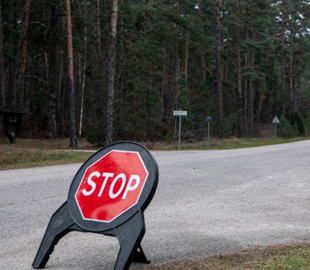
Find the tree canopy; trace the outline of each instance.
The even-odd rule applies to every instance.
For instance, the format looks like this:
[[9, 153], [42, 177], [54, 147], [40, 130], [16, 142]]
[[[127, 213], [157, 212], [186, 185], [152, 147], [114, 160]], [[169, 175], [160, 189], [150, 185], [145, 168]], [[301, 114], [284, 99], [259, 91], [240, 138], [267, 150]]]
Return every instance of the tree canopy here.
[[[2, 0], [0, 6], [0, 108], [25, 106], [28, 112], [24, 117], [21, 132], [26, 136], [62, 137], [70, 135], [70, 115], [72, 111], [69, 105], [74, 104], [75, 125], [80, 134], [95, 143], [104, 144], [111, 125], [113, 129], [113, 140], [174, 140], [177, 119], [171, 114], [174, 109], [188, 110], [188, 116], [184, 120], [185, 138], [195, 140], [203, 139], [207, 115], [213, 116], [213, 134], [220, 136], [257, 136], [263, 123], [270, 123], [275, 115], [285, 118], [287, 123], [303, 125], [310, 119], [310, 91], [309, 87], [310, 63], [310, 0], [259, 1], [251, 0], [113, 0], [107, 1], [93, 0], [89, 1], [71, 0], [71, 9], [74, 81], [68, 70], [68, 61], [66, 11], [66, 1], [46, 0], [18, 0], [13, 2]], [[118, 5], [115, 37], [113, 35], [113, 19], [116, 1]], [[111, 102], [111, 79], [113, 83], [113, 102]], [[109, 117], [112, 108], [112, 121]]]

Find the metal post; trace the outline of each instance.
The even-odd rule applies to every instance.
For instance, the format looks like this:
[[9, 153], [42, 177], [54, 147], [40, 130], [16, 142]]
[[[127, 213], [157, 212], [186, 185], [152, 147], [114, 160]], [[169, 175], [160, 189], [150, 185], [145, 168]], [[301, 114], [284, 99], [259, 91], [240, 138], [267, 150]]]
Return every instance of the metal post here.
[[179, 118], [179, 133], [178, 146], [178, 150], [181, 150], [181, 115]]
[[207, 146], [209, 149], [210, 145], [210, 121], [208, 121], [208, 142]]
[[277, 124], [275, 122], [275, 138], [277, 138]]
[[280, 121], [276, 115], [275, 115], [272, 121], [272, 122], [275, 126], [275, 138], [277, 138], [277, 126], [280, 122]]

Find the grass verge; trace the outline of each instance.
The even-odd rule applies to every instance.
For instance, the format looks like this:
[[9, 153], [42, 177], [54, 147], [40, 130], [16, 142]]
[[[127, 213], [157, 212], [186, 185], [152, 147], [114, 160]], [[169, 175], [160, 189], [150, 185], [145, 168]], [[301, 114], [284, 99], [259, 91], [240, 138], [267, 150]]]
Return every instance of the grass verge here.
[[[207, 141], [191, 142], [182, 142], [182, 150], [218, 150], [233, 149], [253, 147], [271, 145], [286, 143], [300, 141], [305, 140], [310, 138], [306, 137], [299, 137], [290, 139], [274, 138], [241, 138], [233, 137], [229, 138], [222, 139], [214, 138], [211, 140], [209, 148]], [[154, 142], [145, 142], [144, 144], [148, 149], [153, 150], [177, 150], [177, 142], [173, 143]]]
[[194, 258], [189, 258], [177, 261], [173, 261], [161, 264], [138, 267], [134, 268], [136, 270], [310, 270], [310, 242], [305, 243], [290, 245], [281, 245], [263, 248], [255, 248], [235, 253], [204, 257]]
[[[68, 144], [67, 140], [59, 140], [55, 141], [43, 140], [25, 140], [19, 139], [17, 144], [9, 144], [5, 141], [0, 141], [0, 170], [7, 169], [25, 168], [28, 167], [41, 166], [61, 164], [84, 162], [93, 153], [87, 152], [80, 152], [76, 151], [68, 150], [67, 144]], [[79, 148], [81, 150], [85, 148], [92, 148], [92, 146], [82, 141]]]
[[[59, 139], [54, 141], [41, 139], [21, 139], [19, 138], [16, 144], [9, 144], [5, 139], [0, 139], [0, 170], [7, 169], [12, 169], [29, 167], [61, 164], [81, 162], [85, 161], [92, 153], [90, 152], [83, 152], [73, 151], [68, 146], [69, 142], [68, 139]], [[234, 138], [222, 139], [212, 139], [209, 150], [229, 149], [233, 149], [250, 147], [268, 145], [284, 143], [298, 141], [308, 139], [304, 137], [291, 139], [271, 139], [249, 138]], [[145, 142], [143, 143], [149, 150], [177, 150], [177, 143], [153, 142]], [[206, 141], [201, 141], [199, 142], [186, 142], [182, 143], [182, 150], [207, 150], [208, 146]], [[85, 140], [80, 140], [78, 150], [86, 150], [84, 149], [96, 150], [100, 147], [95, 147]]]

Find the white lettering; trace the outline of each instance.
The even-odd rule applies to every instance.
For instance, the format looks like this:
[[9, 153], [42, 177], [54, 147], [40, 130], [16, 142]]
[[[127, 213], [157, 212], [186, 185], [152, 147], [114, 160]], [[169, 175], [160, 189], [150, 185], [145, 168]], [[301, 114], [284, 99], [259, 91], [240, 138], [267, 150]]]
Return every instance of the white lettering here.
[[[113, 181], [110, 187], [109, 194], [110, 198], [113, 199], [114, 199], [120, 195], [120, 194], [123, 190], [126, 183], [126, 178], [125, 174], [121, 173], [122, 174], [117, 175]], [[120, 189], [115, 193], [114, 192], [114, 187], [116, 183], [121, 177], [122, 181]]]
[[83, 195], [88, 196], [92, 194], [96, 188], [96, 183], [92, 180], [93, 176], [97, 177], [97, 179], [100, 175], [101, 174], [97, 171], [93, 172], [88, 178], [87, 183], [91, 186], [91, 190], [89, 191], [88, 191], [85, 189], [82, 190]]
[[104, 178], [104, 180], [100, 190], [98, 194], [98, 197], [101, 197], [106, 185], [109, 178], [114, 176], [114, 173], [108, 173], [104, 172], [102, 175]]
[[[126, 176], [123, 172], [119, 174], [112, 180], [114, 173], [107, 172], [103, 172], [102, 175], [103, 179], [102, 180], [102, 184], [98, 193], [97, 197], [102, 197], [102, 193], [103, 194], [108, 183], [108, 181], [112, 182], [109, 189], [109, 196], [112, 200], [118, 197], [124, 191], [123, 196], [122, 194], [122, 199], [125, 200], [130, 192], [136, 190], [138, 187], [140, 183], [140, 176], [138, 175], [131, 175], [128, 182], [126, 180]], [[82, 190], [82, 194], [85, 196], [89, 196], [93, 194], [97, 187], [97, 183], [99, 188], [100, 184], [98, 183], [98, 178], [101, 176], [99, 171], [95, 171], [88, 176], [87, 183], [90, 187], [87, 187]], [[121, 181], [120, 186], [117, 190], [115, 190], [115, 186], [119, 180]], [[96, 182], [94, 177], [95, 178], [97, 178]]]
[[[123, 200], [125, 200], [129, 191], [131, 191], [135, 190], [138, 186], [140, 182], [140, 177], [137, 175], [131, 175], [131, 176], [128, 183], [124, 193], [122, 197]], [[132, 185], [133, 181], [135, 181], [134, 185]]]

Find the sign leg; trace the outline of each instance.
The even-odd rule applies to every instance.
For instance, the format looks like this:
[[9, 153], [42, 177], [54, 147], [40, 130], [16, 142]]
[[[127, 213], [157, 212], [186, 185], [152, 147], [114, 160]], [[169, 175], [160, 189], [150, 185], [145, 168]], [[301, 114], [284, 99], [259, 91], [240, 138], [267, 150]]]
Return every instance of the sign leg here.
[[208, 149], [210, 146], [210, 121], [208, 121]]
[[178, 150], [181, 150], [181, 115], [179, 118], [179, 131], [178, 146]]
[[133, 261], [137, 263], [147, 264], [151, 264], [150, 263], [149, 259], [148, 261], [145, 254], [142, 248], [141, 244], [140, 244], [136, 253], [134, 257]]
[[61, 238], [69, 232], [71, 231], [70, 227], [74, 224], [74, 222], [69, 214], [67, 206], [67, 202], [65, 202], [53, 215], [49, 223], [46, 231], [35, 258], [32, 267], [38, 269], [44, 268], [48, 260], [50, 255], [54, 251], [54, 247]]
[[115, 266], [114, 265], [114, 270], [128, 270], [131, 263], [136, 258], [140, 258], [144, 256], [145, 260], [143, 262], [147, 263], [145, 256], [142, 249], [140, 247], [140, 251], [137, 251], [140, 246], [140, 244], [145, 232], [145, 227], [143, 215], [141, 212], [136, 213], [130, 220], [114, 230], [115, 234], [117, 237], [120, 245], [120, 249]]
[[275, 124], [275, 138], [277, 138], [277, 124]]

